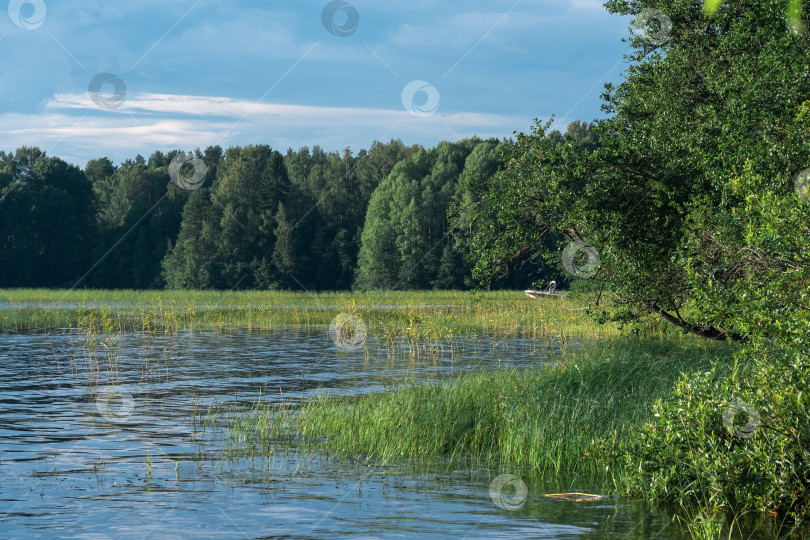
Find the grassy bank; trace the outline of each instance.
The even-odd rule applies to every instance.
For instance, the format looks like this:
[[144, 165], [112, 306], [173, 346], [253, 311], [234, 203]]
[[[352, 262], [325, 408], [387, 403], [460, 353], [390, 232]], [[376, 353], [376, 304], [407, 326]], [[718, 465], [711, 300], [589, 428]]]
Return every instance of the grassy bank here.
[[[621, 337], [590, 343], [554, 368], [488, 370], [469, 373], [456, 379], [401, 386], [365, 396], [320, 395], [294, 407], [257, 403], [249, 410], [228, 411], [223, 415], [234, 454], [290, 444], [336, 456], [362, 457], [378, 463], [402, 462], [441, 468], [467, 467], [518, 474], [531, 487], [550, 477], [571, 479], [570, 490], [599, 485], [603, 491], [640, 496], [649, 502], [666, 503], [675, 527], [691, 538], [765, 537], [770, 538], [806, 538], [809, 531], [801, 512], [806, 473], [793, 444], [773, 440], [774, 434], [761, 430], [753, 440], [730, 435], [720, 418], [732, 397], [715, 387], [709, 395], [684, 394], [685, 381], [708, 375], [723, 382], [755, 368], [756, 362], [744, 365], [739, 345], [687, 337], [661, 339]], [[766, 406], [747, 396], [763, 412]], [[754, 385], [762, 389], [766, 382], [758, 379]]]
[[483, 466], [506, 465], [536, 473], [586, 473], [603, 477], [622, 473], [611, 468], [610, 455], [599, 455], [601, 446], [593, 441], [625, 441], [633, 437], [637, 429], [651, 417], [651, 406], [656, 400], [668, 398], [680, 373], [706, 370], [717, 360], [729, 364], [734, 347], [728, 344], [687, 339], [660, 340], [619, 338], [589, 346], [557, 367], [526, 370], [477, 371], [455, 380], [400, 387], [386, 392], [347, 398], [324, 396], [304, 402], [297, 414], [290, 414], [277, 406], [259, 407], [231, 421], [232, 437], [244, 442], [273, 442], [283, 438], [316, 444], [337, 453], [367, 456], [387, 461], [403, 458], [428, 462], [439, 459], [444, 466], [474, 461]]

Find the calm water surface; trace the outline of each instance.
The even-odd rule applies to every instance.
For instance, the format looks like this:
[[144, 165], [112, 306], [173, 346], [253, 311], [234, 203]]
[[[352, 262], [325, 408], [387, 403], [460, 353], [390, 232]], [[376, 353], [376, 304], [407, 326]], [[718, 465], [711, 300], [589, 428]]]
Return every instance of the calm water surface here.
[[[295, 400], [316, 392], [366, 393], [399, 382], [455, 375], [471, 369], [538, 366], [560, 360], [557, 346], [527, 339], [500, 340], [487, 338], [460, 340], [456, 352], [445, 351], [434, 358], [414, 360], [368, 343], [368, 350], [342, 351], [329, 341], [326, 331], [281, 331], [260, 333], [201, 333], [159, 336], [132, 333], [88, 349], [86, 338], [73, 334], [0, 334], [0, 538], [310, 538], [449, 537], [472, 538], [677, 538], [669, 518], [640, 504], [610, 496], [598, 502], [575, 502], [545, 498], [543, 494], [560, 490], [561, 485], [532, 486], [523, 506], [513, 510], [494, 503], [489, 491], [492, 478], [511, 471], [458, 470], [426, 474], [402, 464], [382, 467], [361, 462], [336, 462], [281, 449], [270, 457], [224, 461], [216, 437], [202, 445], [195, 438], [192, 421], [193, 404], [204, 407], [257, 398]], [[571, 480], [563, 487], [584, 490], [595, 488]], [[99, 366], [88, 356], [95, 349]], [[117, 355], [117, 364], [106, 364]]]

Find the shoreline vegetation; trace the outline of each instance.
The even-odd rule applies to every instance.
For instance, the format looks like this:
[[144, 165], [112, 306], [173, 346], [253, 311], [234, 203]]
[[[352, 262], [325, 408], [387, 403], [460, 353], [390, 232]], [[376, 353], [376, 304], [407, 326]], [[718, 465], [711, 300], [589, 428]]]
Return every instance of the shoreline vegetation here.
[[718, 359], [730, 365], [736, 345], [679, 338], [634, 338], [620, 337], [592, 342], [562, 359], [558, 366], [521, 369], [509, 368], [468, 372], [456, 378], [404, 384], [379, 392], [352, 396], [325, 393], [304, 401], [299, 408], [291, 409], [289, 404], [254, 403], [250, 410], [233, 410], [229, 426], [234, 444], [261, 444], [269, 446], [280, 441], [296, 441], [341, 455], [361, 456], [387, 463], [405, 458], [423, 463], [440, 462], [442, 466], [508, 466], [532, 475], [582, 474], [613, 485], [622, 468], [612, 453], [615, 444], [627, 443], [651, 416], [651, 405], [658, 400], [670, 398], [680, 375], [708, 370]]
[[[582, 339], [594, 339], [620, 336], [620, 325], [610, 322], [599, 324], [585, 314], [585, 309], [594, 295], [580, 293], [556, 300], [531, 300], [518, 291], [495, 291], [480, 293], [456, 291], [335, 292], [315, 293], [280, 291], [112, 291], [22, 289], [9, 289], [0, 292], [0, 331], [64, 330], [103, 325], [119, 331], [138, 330], [172, 332], [180, 331], [267, 330], [288, 326], [309, 327], [327, 326], [338, 314], [347, 313], [357, 316], [367, 325], [370, 334], [397, 337], [444, 339], [451, 340], [455, 335], [485, 332], [506, 336], [538, 337], [543, 336], [572, 336]], [[666, 323], [651, 320], [636, 327], [643, 336], [681, 335], [680, 331]]]
[[[326, 454], [382, 462], [404, 461], [430, 466], [466, 466], [523, 471], [526, 481], [549, 475], [584, 478], [608, 492], [642, 497], [651, 502], [674, 504], [685, 531], [697, 538], [719, 538], [753, 516], [777, 515], [796, 525], [806, 505], [806, 462], [790, 441], [773, 430], [761, 429], [749, 439], [732, 435], [725, 415], [735, 396], [754, 401], [753, 397], [719, 384], [742, 376], [760, 384], [763, 423], [780, 419], [777, 412], [764, 410], [774, 393], [763, 382], [762, 367], [739, 344], [701, 339], [653, 317], [623, 328], [602, 313], [616, 308], [605, 295], [599, 307], [590, 306], [596, 293], [574, 292], [558, 300], [530, 300], [519, 291], [467, 292], [452, 291], [331, 293], [172, 291], [5, 290], [0, 297], [0, 319], [4, 331], [73, 331], [112, 336], [127, 332], [264, 331], [303, 326], [322, 333], [334, 318], [344, 312], [359, 318], [368, 327], [368, 338], [410, 355], [417, 361], [443, 353], [457, 338], [486, 335], [498, 338], [518, 337], [572, 343], [557, 366], [468, 372], [456, 378], [400, 385], [380, 392], [350, 397], [326, 394], [296, 404], [256, 402], [239, 409], [210, 411], [193, 420], [196, 425], [223, 421], [234, 453], [272, 452], [273, 444], [296, 445]], [[711, 396], [693, 382], [709, 379], [716, 385]], [[701, 476], [692, 460], [699, 452], [705, 474]], [[732, 417], [731, 428], [751, 419]], [[717, 453], [730, 456], [728, 464], [717, 461]], [[781, 451], [782, 461], [768, 459]]]

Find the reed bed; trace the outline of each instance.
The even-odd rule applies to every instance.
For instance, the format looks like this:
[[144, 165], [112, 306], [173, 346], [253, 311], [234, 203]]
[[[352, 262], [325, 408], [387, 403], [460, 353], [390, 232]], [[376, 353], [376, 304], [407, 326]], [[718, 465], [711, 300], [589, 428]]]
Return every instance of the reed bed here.
[[629, 439], [648, 417], [651, 403], [669, 396], [679, 373], [705, 370], [719, 360], [729, 360], [735, 346], [723, 343], [709, 343], [695, 339], [638, 339], [617, 338], [588, 345], [564, 361], [559, 367], [521, 370], [509, 369], [473, 372], [454, 379], [401, 386], [379, 393], [357, 396], [318, 395], [298, 405], [255, 402], [248, 408], [220, 411], [218, 416], [226, 427], [232, 448], [271, 448], [281, 442], [299, 444], [335, 454], [362, 457], [387, 462], [405, 459], [412, 462], [439, 463], [445, 468], [470, 463], [485, 467], [509, 466], [533, 474], [587, 474], [597, 479], [621, 474], [620, 461], [610, 454], [615, 442]]
[[[78, 328], [94, 318], [113, 322], [116, 331], [154, 331], [173, 332], [193, 330], [229, 331], [234, 329], [267, 330], [285, 326], [310, 327], [326, 326], [340, 313], [357, 315], [368, 326], [369, 334], [391, 341], [404, 341], [412, 344], [449, 343], [458, 335], [474, 336], [483, 333], [505, 337], [533, 337], [571, 335], [586, 339], [617, 337], [621, 332], [616, 324], [598, 324], [583, 308], [595, 298], [585, 294], [573, 294], [566, 298], [537, 300], [529, 299], [519, 291], [501, 291], [478, 293], [455, 291], [338, 292], [314, 293], [279, 291], [68, 291], [16, 289], [0, 291], [0, 331], [55, 331]], [[643, 337], [661, 337], [675, 333], [666, 325], [651, 321], [638, 329]]]

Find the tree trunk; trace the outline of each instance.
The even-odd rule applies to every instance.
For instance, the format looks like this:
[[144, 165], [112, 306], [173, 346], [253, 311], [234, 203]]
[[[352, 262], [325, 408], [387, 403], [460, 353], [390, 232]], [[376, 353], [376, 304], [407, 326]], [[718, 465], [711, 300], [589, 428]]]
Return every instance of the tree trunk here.
[[731, 340], [737, 342], [744, 343], [748, 340], [745, 336], [731, 332], [724, 332], [713, 327], [700, 327], [690, 324], [679, 317], [674, 316], [670, 314], [653, 302], [649, 302], [648, 307], [650, 311], [657, 314], [667, 321], [696, 335], [709, 339], [723, 341]]

